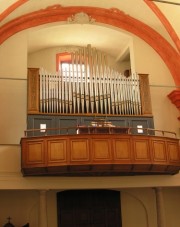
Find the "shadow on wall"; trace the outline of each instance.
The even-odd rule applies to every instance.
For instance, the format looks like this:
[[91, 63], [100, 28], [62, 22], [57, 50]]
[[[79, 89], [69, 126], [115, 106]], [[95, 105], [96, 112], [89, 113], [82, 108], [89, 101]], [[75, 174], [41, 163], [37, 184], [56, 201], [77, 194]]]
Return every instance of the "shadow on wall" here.
[[[126, 227], [134, 226], [134, 223], [137, 223], [137, 219], [138, 221], [138, 226], [150, 227], [149, 226], [149, 221], [147, 209], [142, 201], [134, 195], [131, 194], [123, 191], [121, 195], [122, 195], [121, 199], [122, 217], [122, 226], [128, 226]], [[130, 217], [132, 218], [129, 218]]]

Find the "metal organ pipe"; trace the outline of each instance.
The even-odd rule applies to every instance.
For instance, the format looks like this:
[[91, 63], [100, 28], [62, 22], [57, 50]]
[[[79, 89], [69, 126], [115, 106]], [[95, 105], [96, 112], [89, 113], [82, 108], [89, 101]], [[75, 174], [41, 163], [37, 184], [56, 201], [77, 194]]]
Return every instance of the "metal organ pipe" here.
[[55, 74], [48, 73], [42, 69], [40, 71], [40, 112], [45, 113], [77, 114], [83, 113], [92, 114], [97, 114], [130, 115], [141, 115], [141, 104], [138, 74], [133, 74], [128, 78], [111, 68], [107, 64], [107, 59], [105, 55], [89, 45], [85, 48], [82, 48], [71, 54], [71, 63], [69, 63], [65, 69], [61, 69]]

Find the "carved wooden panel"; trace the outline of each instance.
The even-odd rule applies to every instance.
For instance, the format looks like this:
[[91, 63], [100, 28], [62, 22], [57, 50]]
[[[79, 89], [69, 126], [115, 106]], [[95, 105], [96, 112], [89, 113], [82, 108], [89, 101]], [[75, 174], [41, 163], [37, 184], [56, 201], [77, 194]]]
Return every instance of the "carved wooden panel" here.
[[48, 165], [53, 165], [57, 163], [57, 164], [64, 163], [62, 162], [66, 163], [67, 161], [67, 140], [60, 139], [58, 140], [48, 140], [47, 143], [48, 160]]
[[142, 114], [146, 115], [147, 114], [152, 114], [151, 99], [149, 83], [149, 79], [148, 74], [139, 74], [140, 88], [141, 106], [142, 110]]
[[114, 156], [115, 162], [127, 162], [131, 161], [132, 157], [131, 152], [131, 145], [130, 140], [129, 138], [125, 138], [123, 139], [114, 139], [113, 143], [114, 147]]
[[131, 146], [131, 142], [130, 138], [117, 138], [113, 139], [113, 155], [114, 161], [113, 170], [115, 171], [126, 172], [130, 172], [132, 168], [132, 165], [131, 165], [133, 157], [132, 152]]
[[76, 140], [74, 139], [73, 141], [73, 138], [70, 142], [70, 162], [73, 163], [75, 162], [82, 163], [90, 161], [89, 147], [89, 143], [88, 139], [80, 139]]
[[27, 148], [26, 159], [26, 165], [45, 165], [46, 156], [45, 151], [44, 141], [42, 140], [34, 140], [36, 141], [31, 141], [27, 142], [27, 146], [26, 150]]
[[110, 140], [105, 138], [106, 139], [93, 139], [92, 142], [92, 149], [93, 155], [92, 153], [92, 158], [94, 162], [103, 162], [105, 163], [110, 161], [111, 159], [112, 161], [112, 155], [111, 151]]
[[144, 138], [145, 139], [139, 139], [136, 137], [135, 136], [133, 142], [134, 158], [135, 162], [150, 162], [151, 160], [150, 149], [149, 144], [149, 140]]
[[167, 141], [167, 152], [169, 156], [169, 162], [172, 163], [176, 164], [180, 164], [180, 156], [178, 144], [171, 141]]
[[167, 157], [166, 146], [165, 141], [161, 140], [152, 140], [152, 150], [153, 158], [155, 162], [167, 162]]

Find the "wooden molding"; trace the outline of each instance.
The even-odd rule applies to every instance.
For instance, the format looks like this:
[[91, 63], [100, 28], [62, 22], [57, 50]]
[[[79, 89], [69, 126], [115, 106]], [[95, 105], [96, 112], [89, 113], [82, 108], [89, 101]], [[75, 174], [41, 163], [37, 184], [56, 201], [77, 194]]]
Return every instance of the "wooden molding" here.
[[142, 109], [142, 114], [144, 115], [148, 114], [152, 114], [151, 97], [150, 92], [149, 79], [148, 74], [137, 74], [139, 75], [140, 87], [140, 94]]
[[39, 113], [39, 81], [39, 68], [28, 68], [28, 89], [27, 93], [28, 101], [28, 114], [35, 113]]

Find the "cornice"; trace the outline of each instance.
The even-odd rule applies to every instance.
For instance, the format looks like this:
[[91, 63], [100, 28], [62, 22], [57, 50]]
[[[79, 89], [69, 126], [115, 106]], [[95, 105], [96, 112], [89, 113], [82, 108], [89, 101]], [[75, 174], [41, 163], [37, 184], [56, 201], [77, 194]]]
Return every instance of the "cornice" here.
[[[169, 95], [168, 93], [168, 97], [171, 101], [176, 107], [180, 112], [180, 91], [178, 88], [177, 90], [173, 90]], [[177, 119], [180, 120], [180, 117]]]

